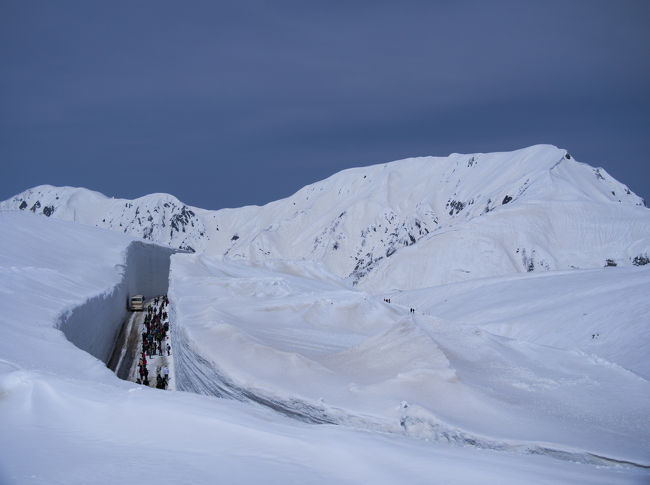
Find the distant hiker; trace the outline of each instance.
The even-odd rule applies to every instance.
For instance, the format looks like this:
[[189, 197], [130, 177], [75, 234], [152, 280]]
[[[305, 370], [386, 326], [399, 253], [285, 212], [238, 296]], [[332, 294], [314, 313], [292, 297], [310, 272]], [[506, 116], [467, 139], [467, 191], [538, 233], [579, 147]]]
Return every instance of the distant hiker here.
[[169, 357], [170, 353], [171, 347], [169, 343], [167, 343], [166, 347], [168, 355]]
[[164, 366], [163, 369], [163, 371], [165, 382], [168, 382], [169, 374], [169, 370], [168, 366]]

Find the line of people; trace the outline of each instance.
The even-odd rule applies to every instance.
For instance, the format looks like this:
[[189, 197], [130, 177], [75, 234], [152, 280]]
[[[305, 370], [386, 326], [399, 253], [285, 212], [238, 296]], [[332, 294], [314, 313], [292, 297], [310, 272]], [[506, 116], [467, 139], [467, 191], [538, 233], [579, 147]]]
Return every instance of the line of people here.
[[[165, 294], [164, 296], [153, 299], [153, 307], [150, 303], [147, 308], [147, 313], [144, 320], [144, 330], [142, 333], [142, 344], [141, 356], [138, 363], [138, 373], [140, 377], [136, 381], [137, 383], [150, 386], [149, 371], [147, 367], [147, 357], [151, 358], [157, 355], [163, 356], [164, 351], [171, 356], [171, 346], [166, 340], [169, 329], [168, 315], [165, 309], [169, 304], [168, 298]], [[165, 365], [158, 369], [156, 377], [156, 388], [163, 389], [167, 388], [169, 380], [169, 367]]]
[[[154, 307], [150, 304], [147, 309], [147, 314], [144, 321], [145, 329], [142, 333], [142, 352], [147, 354], [150, 357], [157, 354], [163, 355], [163, 342], [169, 329], [169, 322], [167, 321], [167, 313], [164, 309], [168, 304], [168, 298], [165, 296], [160, 298], [161, 302], [160, 307], [158, 307], [159, 298], [154, 299]], [[170, 356], [170, 347], [168, 343], [165, 349]]]

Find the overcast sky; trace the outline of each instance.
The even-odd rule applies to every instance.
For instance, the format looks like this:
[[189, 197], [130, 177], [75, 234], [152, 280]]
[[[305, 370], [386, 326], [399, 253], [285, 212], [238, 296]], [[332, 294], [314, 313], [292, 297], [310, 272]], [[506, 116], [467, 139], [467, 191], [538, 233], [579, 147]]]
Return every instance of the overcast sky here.
[[111, 196], [133, 198], [155, 192], [169, 192], [190, 205], [211, 209], [271, 202], [342, 169], [420, 155], [505, 151], [546, 142], [567, 149], [580, 161], [602, 167], [648, 201], [650, 193], [650, 1], [434, 1], [412, 2], [352, 1], [185, 1], [0, 1], [0, 201], [38, 184], [83, 186]]

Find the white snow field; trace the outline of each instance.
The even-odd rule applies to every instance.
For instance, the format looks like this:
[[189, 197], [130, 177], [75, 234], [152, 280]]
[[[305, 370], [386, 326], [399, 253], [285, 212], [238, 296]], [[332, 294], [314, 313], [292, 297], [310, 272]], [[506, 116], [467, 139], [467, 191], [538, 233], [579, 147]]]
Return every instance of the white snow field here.
[[[118, 379], [101, 361], [71, 344], [57, 328], [58, 317], [91, 297], [108, 292], [120, 281], [129, 238], [105, 230], [17, 213], [0, 212], [0, 327], [3, 333], [0, 342], [0, 483], [14, 484], [135, 483], [149, 476], [158, 483], [446, 483], [642, 483], [648, 476], [647, 470], [630, 465], [606, 463], [596, 465], [565, 458], [559, 459], [515, 448], [495, 450], [428, 436], [420, 440], [414, 429], [421, 409], [416, 401], [407, 409], [408, 429], [400, 432], [390, 420], [399, 417], [397, 400], [419, 392], [411, 383], [391, 401], [385, 394], [396, 384], [384, 383], [374, 390], [367, 383], [391, 372], [388, 363], [402, 372], [410, 357], [403, 356], [400, 362], [383, 362], [357, 352], [358, 366], [374, 364], [376, 369], [355, 369], [367, 382], [360, 382], [358, 392], [367, 395], [356, 407], [376, 394], [379, 411], [388, 402], [388, 410], [347, 426], [307, 424], [251, 403], [187, 393], [155, 390]], [[286, 275], [287, 268], [275, 268], [271, 278], [264, 269], [233, 266], [229, 273], [240, 300], [258, 304], [241, 315], [241, 332], [255, 330], [254, 318], [265, 292], [272, 301], [280, 299], [275, 314], [285, 315], [283, 326], [275, 322], [277, 347], [302, 348], [303, 354], [315, 357], [365, 339], [378, 330], [402, 319], [402, 310], [375, 301], [332, 280]], [[189, 304], [191, 308], [178, 322], [189, 334], [201, 326], [188, 324], [199, 313], [210, 314], [214, 299], [201, 300], [208, 285], [219, 285], [215, 266], [195, 255], [174, 257], [174, 291], [180, 299], [178, 314]], [[631, 395], [629, 383], [608, 407], [625, 421], [628, 407], [620, 402], [632, 398], [640, 407], [647, 398], [647, 383], [639, 378], [638, 395]], [[412, 347], [413, 367], [426, 376], [429, 363], [444, 367], [443, 355], [438, 363], [426, 353], [427, 341]], [[286, 333], [299, 319], [288, 303], [314, 306], [315, 319], [305, 330]], [[318, 369], [307, 369], [298, 354], [285, 354], [286, 376], [317, 376]], [[261, 345], [245, 355], [276, 366], [281, 351]], [[290, 377], [267, 381], [277, 387], [275, 394], [300, 395], [308, 384], [297, 382], [295, 390], [285, 391]], [[640, 446], [648, 436], [642, 420], [634, 434], [623, 428], [621, 435]], [[289, 290], [301, 287], [325, 295], [320, 303], [306, 291], [303, 304]], [[458, 402], [460, 407], [490, 410], [491, 400], [484, 402]], [[322, 382], [322, 395], [329, 399], [330, 381], [343, 379], [343, 372]], [[329, 314], [332, 337], [326, 338], [318, 327], [326, 321]], [[185, 276], [180, 269], [201, 264], [204, 270]], [[336, 319], [354, 315], [352, 329]], [[233, 373], [241, 383], [246, 367]], [[644, 451], [635, 454], [617, 453], [618, 457], [635, 458]], [[367, 423], [375, 421], [384, 426], [374, 431]], [[601, 426], [586, 425], [596, 436]], [[265, 328], [257, 328], [257, 338], [263, 338]], [[503, 434], [513, 433], [514, 421]], [[209, 332], [223, 332], [215, 324]], [[339, 393], [344, 397], [350, 392], [347, 387]], [[405, 348], [404, 338], [394, 343]], [[181, 295], [183, 287], [192, 295]], [[418, 380], [417, 370], [410, 379]]]
[[[650, 271], [644, 268], [616, 268], [478, 281], [458, 289], [435, 288], [390, 295], [391, 304], [383, 302], [384, 295], [374, 295], [346, 287], [326, 273], [319, 279], [317, 268], [306, 268], [301, 264], [276, 264], [269, 267], [210, 260], [205, 255], [173, 256], [170, 294], [175, 304], [177, 355], [179, 389], [257, 400], [306, 419], [465, 445], [564, 456], [571, 460], [602, 464], [598, 456], [650, 466], [650, 388], [647, 350], [650, 343], [649, 301]], [[434, 316], [441, 294], [448, 300], [443, 306], [450, 317]], [[567, 313], [567, 298], [578, 287], [577, 299]], [[410, 301], [417, 302], [415, 314], [410, 314]]]
[[[169, 195], [157, 194], [132, 201], [111, 199], [84, 189], [36, 187], [0, 204], [0, 484], [41, 483], [258, 483], [628, 484], [650, 482], [650, 264], [650, 212], [640, 199], [601, 170], [573, 161], [564, 150], [544, 145], [507, 153], [426, 157], [343, 171], [268, 206], [208, 211], [188, 207]], [[168, 291], [175, 391], [156, 390], [122, 380], [106, 367], [117, 333], [126, 295], [145, 287], [145, 295]], [[195, 249], [195, 254], [172, 254], [168, 273], [170, 246]]]

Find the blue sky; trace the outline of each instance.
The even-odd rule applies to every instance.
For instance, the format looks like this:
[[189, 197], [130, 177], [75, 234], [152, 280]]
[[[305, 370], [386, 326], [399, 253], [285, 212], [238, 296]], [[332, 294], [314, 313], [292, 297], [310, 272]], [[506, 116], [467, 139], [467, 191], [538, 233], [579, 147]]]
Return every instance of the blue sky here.
[[510, 150], [544, 142], [568, 149], [579, 161], [602, 167], [645, 199], [650, 201], [650, 1], [545, 1], [313, 2], [204, 2], [132, 1], [96, 2], [0, 1], [0, 200], [38, 184], [82, 186], [116, 197], [133, 198], [155, 192], [169, 192], [190, 205], [213, 209], [271, 202], [345, 168], [390, 161], [411, 156]]

